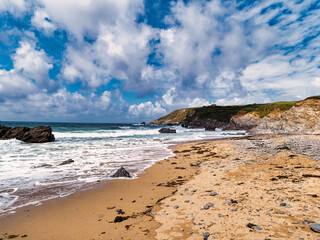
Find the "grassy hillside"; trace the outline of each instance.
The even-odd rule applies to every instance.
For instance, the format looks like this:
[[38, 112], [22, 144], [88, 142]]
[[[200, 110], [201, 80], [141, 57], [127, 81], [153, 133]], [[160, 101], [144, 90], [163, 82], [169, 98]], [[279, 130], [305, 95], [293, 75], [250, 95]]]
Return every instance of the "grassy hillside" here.
[[235, 115], [241, 111], [247, 113], [254, 111], [258, 113], [260, 118], [264, 117], [273, 111], [277, 109], [284, 111], [288, 110], [292, 107], [297, 103], [296, 101], [286, 102], [278, 102], [266, 104], [255, 104], [243, 105], [221, 106], [213, 105], [194, 108], [188, 108], [176, 110], [167, 115], [156, 120], [150, 123], [157, 124], [180, 124], [182, 121], [191, 122], [196, 119], [205, 120], [210, 119], [214, 119], [221, 122], [228, 123], [233, 115]]

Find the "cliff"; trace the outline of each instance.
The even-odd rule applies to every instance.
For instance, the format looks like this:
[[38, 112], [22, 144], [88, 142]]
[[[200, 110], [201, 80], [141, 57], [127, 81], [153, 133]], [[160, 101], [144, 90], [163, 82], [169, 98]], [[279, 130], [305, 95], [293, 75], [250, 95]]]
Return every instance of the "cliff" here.
[[320, 96], [314, 96], [298, 102], [278, 102], [266, 104], [257, 104], [234, 106], [218, 106], [214, 105], [195, 108], [188, 108], [175, 111], [155, 121], [151, 122], [153, 124], [180, 124], [185, 127], [192, 128], [207, 128], [213, 130], [217, 127], [227, 130], [253, 130], [259, 132], [293, 133], [320, 134]]

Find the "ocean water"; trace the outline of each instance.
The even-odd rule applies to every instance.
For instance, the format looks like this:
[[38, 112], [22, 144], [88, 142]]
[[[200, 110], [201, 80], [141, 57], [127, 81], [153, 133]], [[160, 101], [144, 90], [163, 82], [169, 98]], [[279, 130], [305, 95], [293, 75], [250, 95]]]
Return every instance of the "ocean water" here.
[[[80, 190], [90, 188], [100, 181], [111, 179], [110, 177], [119, 167], [125, 167], [131, 174], [135, 178], [154, 163], [174, 155], [169, 147], [179, 142], [206, 139], [211, 139], [241, 135], [245, 134], [244, 131], [204, 131], [204, 129], [186, 129], [179, 126], [171, 127], [177, 129], [177, 134], [162, 134], [158, 132], [161, 126], [144, 126], [137, 124], [96, 124], [74, 123], [41, 123], [19, 122], [0, 122], [0, 125], [13, 126], [26, 126], [31, 127], [45, 125], [50, 125], [56, 138], [54, 142], [38, 144], [28, 144], [15, 139], [7, 140], [0, 140], [0, 215], [10, 213], [20, 207], [31, 204], [35, 205], [40, 204], [44, 201], [49, 199], [66, 196]], [[59, 165], [69, 159], [75, 160], [72, 164]]]

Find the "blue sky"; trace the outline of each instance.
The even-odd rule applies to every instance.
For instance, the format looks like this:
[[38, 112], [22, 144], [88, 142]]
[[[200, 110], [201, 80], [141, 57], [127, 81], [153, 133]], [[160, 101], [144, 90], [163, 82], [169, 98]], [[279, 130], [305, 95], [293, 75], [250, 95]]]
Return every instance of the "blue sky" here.
[[0, 0], [0, 120], [41, 121], [112, 122], [136, 122], [152, 120], [179, 108], [216, 104], [222, 105], [233, 104], [259, 103], [283, 100], [299, 100], [308, 96], [320, 94], [320, 1], [300, 0], [285, 1], [233, 0], [191, 1], [139, 0]]

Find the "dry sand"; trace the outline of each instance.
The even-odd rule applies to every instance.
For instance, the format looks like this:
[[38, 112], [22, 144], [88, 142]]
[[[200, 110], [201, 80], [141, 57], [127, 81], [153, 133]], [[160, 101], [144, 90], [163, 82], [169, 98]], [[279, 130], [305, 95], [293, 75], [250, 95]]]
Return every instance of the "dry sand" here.
[[[210, 234], [209, 239], [320, 239], [320, 233], [313, 232], [309, 226], [310, 221], [320, 222], [320, 193], [319, 136], [269, 136], [252, 137], [246, 139], [197, 142], [181, 144], [176, 147], [176, 157], [155, 164], [136, 180], [117, 180], [100, 184], [94, 189], [82, 192], [60, 199], [48, 201], [37, 207], [31, 206], [20, 209], [17, 213], [0, 218], [0, 238], [6, 239], [11, 235], [20, 235], [16, 238], [26, 235], [25, 239], [43, 240], [48, 239], [156, 239], [203, 239], [205, 234]], [[130, 218], [118, 223], [113, 223], [117, 216]], [[126, 213], [118, 214], [116, 209], [121, 209]]]

